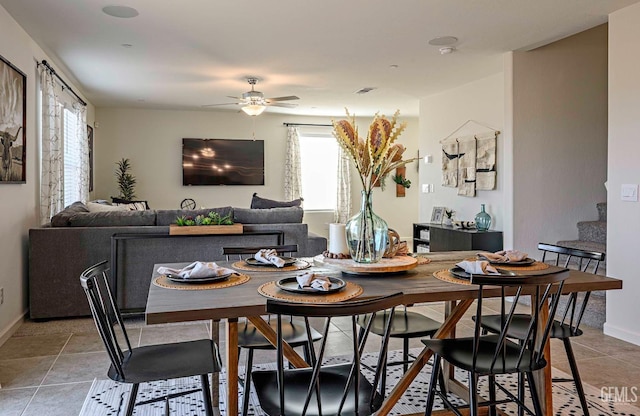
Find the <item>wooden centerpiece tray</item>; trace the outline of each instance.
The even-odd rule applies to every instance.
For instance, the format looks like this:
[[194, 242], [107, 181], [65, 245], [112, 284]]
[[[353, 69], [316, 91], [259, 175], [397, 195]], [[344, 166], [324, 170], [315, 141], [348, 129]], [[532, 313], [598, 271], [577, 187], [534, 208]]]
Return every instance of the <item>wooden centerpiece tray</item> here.
[[417, 266], [418, 262], [416, 258], [409, 256], [396, 256], [392, 258], [384, 258], [376, 263], [358, 263], [350, 259], [335, 259], [324, 257], [324, 255], [318, 255], [314, 257], [314, 263], [318, 266], [322, 266], [340, 269], [343, 273], [352, 274], [374, 274], [395, 273], [410, 270]]
[[231, 225], [210, 225], [188, 226], [179, 226], [175, 224], [171, 224], [169, 230], [169, 235], [192, 235], [215, 234], [243, 234], [243, 225], [239, 223], [235, 223]]

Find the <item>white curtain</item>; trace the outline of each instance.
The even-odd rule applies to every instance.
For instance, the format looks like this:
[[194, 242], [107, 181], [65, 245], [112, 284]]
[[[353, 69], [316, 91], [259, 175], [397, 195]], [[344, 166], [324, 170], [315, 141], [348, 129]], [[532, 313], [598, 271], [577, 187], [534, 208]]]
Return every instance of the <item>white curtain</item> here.
[[299, 133], [297, 127], [288, 127], [287, 138], [286, 152], [284, 186], [285, 200], [294, 200], [300, 198], [302, 195], [302, 184], [301, 163], [300, 152]]
[[45, 68], [41, 68], [40, 81], [42, 92], [42, 131], [41, 144], [42, 158], [41, 167], [40, 220], [43, 224], [49, 222], [50, 218], [64, 208], [64, 173], [62, 131], [62, 111], [63, 107], [59, 97], [56, 93], [56, 87], [53, 75]]
[[350, 159], [343, 149], [339, 146], [338, 161], [337, 186], [337, 192], [336, 205], [334, 217], [334, 222], [339, 223], [346, 223], [350, 217], [351, 207], [351, 186], [350, 163]]
[[76, 117], [76, 129], [77, 141], [80, 145], [80, 151], [79, 160], [80, 160], [78, 176], [79, 180], [79, 200], [86, 203], [89, 199], [89, 146], [87, 134], [86, 111], [86, 106], [78, 102], [73, 105], [74, 112]]

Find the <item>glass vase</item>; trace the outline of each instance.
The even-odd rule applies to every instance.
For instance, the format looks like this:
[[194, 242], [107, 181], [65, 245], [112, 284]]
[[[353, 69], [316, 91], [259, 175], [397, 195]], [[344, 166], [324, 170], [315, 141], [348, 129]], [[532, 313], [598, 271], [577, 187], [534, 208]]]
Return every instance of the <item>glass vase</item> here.
[[485, 231], [489, 230], [492, 221], [491, 217], [485, 210], [485, 204], [481, 204], [481, 211], [475, 217], [475, 223], [477, 231]]
[[387, 246], [388, 234], [388, 227], [387, 223], [373, 212], [372, 207], [372, 192], [362, 191], [362, 195], [361, 208], [360, 212], [348, 220], [346, 224], [346, 235], [350, 254], [353, 260], [359, 263], [376, 263], [382, 259]]

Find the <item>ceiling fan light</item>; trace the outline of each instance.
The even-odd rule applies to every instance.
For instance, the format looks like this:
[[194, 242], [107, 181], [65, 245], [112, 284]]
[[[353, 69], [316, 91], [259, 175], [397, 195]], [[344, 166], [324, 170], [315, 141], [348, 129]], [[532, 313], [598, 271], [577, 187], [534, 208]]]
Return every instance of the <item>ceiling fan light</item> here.
[[241, 109], [248, 115], [252, 116], [256, 116], [261, 114], [266, 108], [267, 107], [263, 105], [252, 104], [244, 106]]

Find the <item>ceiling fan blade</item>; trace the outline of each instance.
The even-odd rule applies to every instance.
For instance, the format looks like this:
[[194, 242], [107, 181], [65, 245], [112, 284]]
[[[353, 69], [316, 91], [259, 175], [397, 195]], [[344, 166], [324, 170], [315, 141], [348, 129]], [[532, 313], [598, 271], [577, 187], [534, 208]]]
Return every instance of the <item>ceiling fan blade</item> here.
[[297, 100], [300, 98], [296, 96], [282, 96], [284, 97], [280, 97], [268, 98], [266, 100], [267, 102], [284, 101], [293, 100]]
[[244, 103], [234, 102], [232, 103], [226, 103], [216, 104], [202, 105], [202, 107], [207, 107], [220, 106], [237, 105], [243, 104]]
[[298, 106], [298, 104], [290, 103], [269, 103], [265, 104], [268, 106], [281, 107], [290, 108], [294, 108]]
[[242, 100], [242, 98], [240, 97], [231, 96], [227, 96], [227, 98], [229, 98], [237, 100]]

